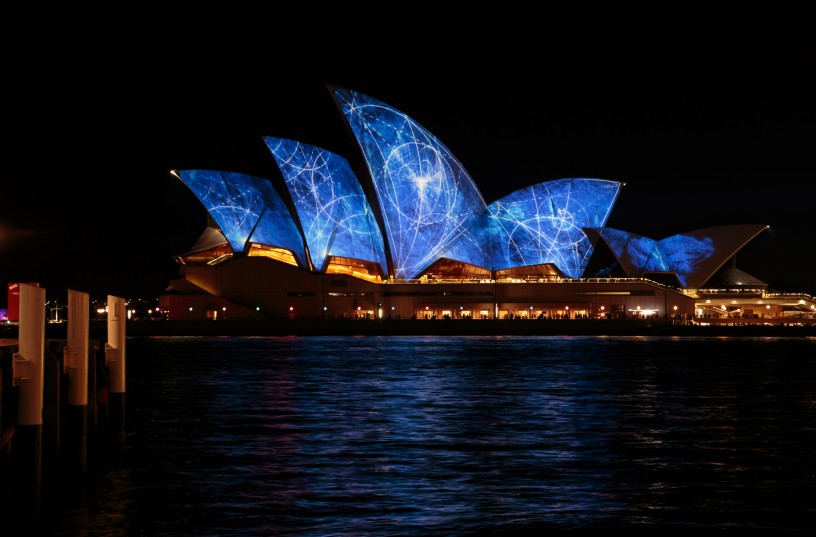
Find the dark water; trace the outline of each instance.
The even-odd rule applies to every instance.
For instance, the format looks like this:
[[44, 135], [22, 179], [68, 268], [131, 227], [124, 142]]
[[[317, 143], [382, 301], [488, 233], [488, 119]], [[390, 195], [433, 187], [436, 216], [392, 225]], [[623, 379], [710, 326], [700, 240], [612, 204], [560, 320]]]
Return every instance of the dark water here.
[[174, 338], [129, 338], [127, 342], [127, 443], [120, 463], [102, 471], [50, 508], [43, 534], [99, 536], [129, 535], [330, 536], [523, 535], [569, 530], [607, 532], [614, 529], [657, 531], [761, 530], [816, 535], [816, 338], [442, 337]]

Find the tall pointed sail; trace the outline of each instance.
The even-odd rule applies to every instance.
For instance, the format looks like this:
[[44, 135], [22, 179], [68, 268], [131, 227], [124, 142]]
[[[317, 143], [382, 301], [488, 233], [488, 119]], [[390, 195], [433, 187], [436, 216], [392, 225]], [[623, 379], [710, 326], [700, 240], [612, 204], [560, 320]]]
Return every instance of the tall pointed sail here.
[[452, 257], [458, 260], [480, 266], [488, 266], [490, 252], [485, 203], [475, 184], [460, 162], [434, 135], [399, 110], [363, 94], [342, 88], [334, 88], [333, 95], [365, 157], [383, 217], [396, 279], [413, 279], [440, 257]]

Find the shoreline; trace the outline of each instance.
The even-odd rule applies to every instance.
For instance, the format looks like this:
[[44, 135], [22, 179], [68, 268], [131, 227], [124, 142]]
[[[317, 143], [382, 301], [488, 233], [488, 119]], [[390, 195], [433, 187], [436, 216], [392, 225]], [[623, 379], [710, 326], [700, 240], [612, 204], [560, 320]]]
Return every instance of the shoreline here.
[[[558, 320], [498, 320], [490, 319], [468, 320], [413, 320], [409, 319], [351, 320], [318, 320], [285, 319], [281, 320], [128, 320], [125, 329], [126, 337], [177, 336], [209, 336], [218, 337], [241, 336], [411, 336], [514, 336], [518, 335], [575, 336], [663, 336], [758, 337], [816, 337], [816, 325], [768, 324], [714, 324], [706, 325], [692, 324], [674, 325], [657, 320], [596, 320], [592, 319]], [[104, 340], [107, 335], [107, 322], [103, 321], [90, 321], [90, 338]], [[46, 336], [64, 334], [68, 327], [64, 324], [47, 324]]]

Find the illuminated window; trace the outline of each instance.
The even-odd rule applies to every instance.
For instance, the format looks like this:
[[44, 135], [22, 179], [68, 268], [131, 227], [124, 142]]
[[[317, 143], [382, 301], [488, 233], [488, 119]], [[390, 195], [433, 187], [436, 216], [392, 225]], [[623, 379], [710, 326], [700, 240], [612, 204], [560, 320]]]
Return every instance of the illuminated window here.
[[297, 266], [297, 262], [291, 251], [280, 248], [276, 248], [257, 244], [251, 244], [250, 249], [247, 255], [251, 257], [265, 257], [291, 265]]

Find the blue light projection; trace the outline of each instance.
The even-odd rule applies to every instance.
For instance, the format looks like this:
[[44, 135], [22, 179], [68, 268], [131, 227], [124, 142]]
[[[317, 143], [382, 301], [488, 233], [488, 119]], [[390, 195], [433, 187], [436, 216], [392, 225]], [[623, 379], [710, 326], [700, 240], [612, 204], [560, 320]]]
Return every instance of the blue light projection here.
[[576, 278], [582, 276], [593, 250], [593, 244], [582, 229], [588, 227], [602, 227], [606, 222], [622, 186], [619, 182], [599, 179], [579, 178], [570, 178], [543, 182], [517, 191], [488, 205], [489, 217], [489, 228], [494, 244], [493, 264], [498, 269], [552, 263], [568, 276]]
[[329, 255], [360, 259], [379, 263], [383, 274], [387, 274], [384, 244], [378, 225], [360, 184], [345, 158], [320, 148], [295, 141], [273, 137], [264, 137], [265, 141], [272, 153], [281, 171], [294, 203], [315, 269], [321, 272]]
[[385, 224], [395, 279], [414, 279], [433, 262], [445, 257], [483, 267], [490, 266], [490, 241], [486, 216], [486, 205], [474, 182], [456, 158], [438, 139], [408, 116], [390, 106], [363, 94], [342, 88], [334, 88], [333, 95], [361, 149], [371, 175]]
[[[667, 266], [674, 270], [683, 287], [688, 287], [689, 277], [699, 270], [718, 251], [715, 247], [713, 238], [708, 236], [696, 237], [685, 234], [680, 234], [662, 239], [658, 242], [656, 255], [649, 258], [645, 270], [647, 272], [667, 270], [661, 267]], [[658, 252], [660, 256], [660, 263], [653, 262]]]
[[487, 206], [470, 176], [455, 157], [436, 137], [403, 113], [366, 95], [342, 88], [332, 88], [332, 94], [364, 155], [382, 214], [389, 250], [384, 250], [385, 238], [359, 181], [346, 159], [320, 148], [281, 138], [265, 138], [289, 189], [303, 233], [269, 180], [234, 172], [199, 170], [173, 172], [186, 184], [206, 208], [235, 253], [247, 253], [252, 243], [291, 251], [300, 267], [323, 271], [330, 256], [378, 262], [385, 273], [390, 260], [395, 280], [413, 279], [442, 258], [493, 270], [554, 264], [566, 277], [581, 278], [596, 244], [589, 237], [601, 237], [610, 248], [629, 277], [638, 277], [651, 272], [675, 272], [683, 288], [701, 288], [723, 264], [768, 225], [734, 225], [705, 228], [657, 240], [604, 226], [621, 189], [621, 182], [598, 179], [572, 178], [544, 182], [517, 191]]
[[599, 230], [600, 235], [605, 241], [618, 259], [627, 274], [634, 277], [640, 277], [646, 272], [675, 272], [683, 287], [687, 286], [688, 276], [696, 271], [702, 263], [715, 254], [712, 238], [708, 237], [697, 238], [683, 235], [675, 235], [659, 241], [624, 231], [607, 228]]
[[596, 230], [610, 248], [628, 276], [639, 277], [648, 272], [675, 272], [683, 288], [700, 288], [731, 257], [749, 241], [768, 226], [751, 224], [719, 226], [701, 229], [671, 236], [658, 241], [629, 232], [608, 228]]
[[653, 268], [649, 271], [667, 272], [673, 270], [664, 257], [659, 248], [657, 241], [643, 236], [612, 228], [604, 228], [596, 230], [616, 257], [627, 276], [634, 277], [640, 277], [649, 265]]
[[302, 266], [307, 266], [304, 246], [301, 236], [286, 206], [267, 180], [261, 178], [233, 172], [206, 170], [182, 170], [175, 173], [196, 196], [211, 215], [236, 253], [243, 253], [250, 243], [257, 243], [290, 250]]

